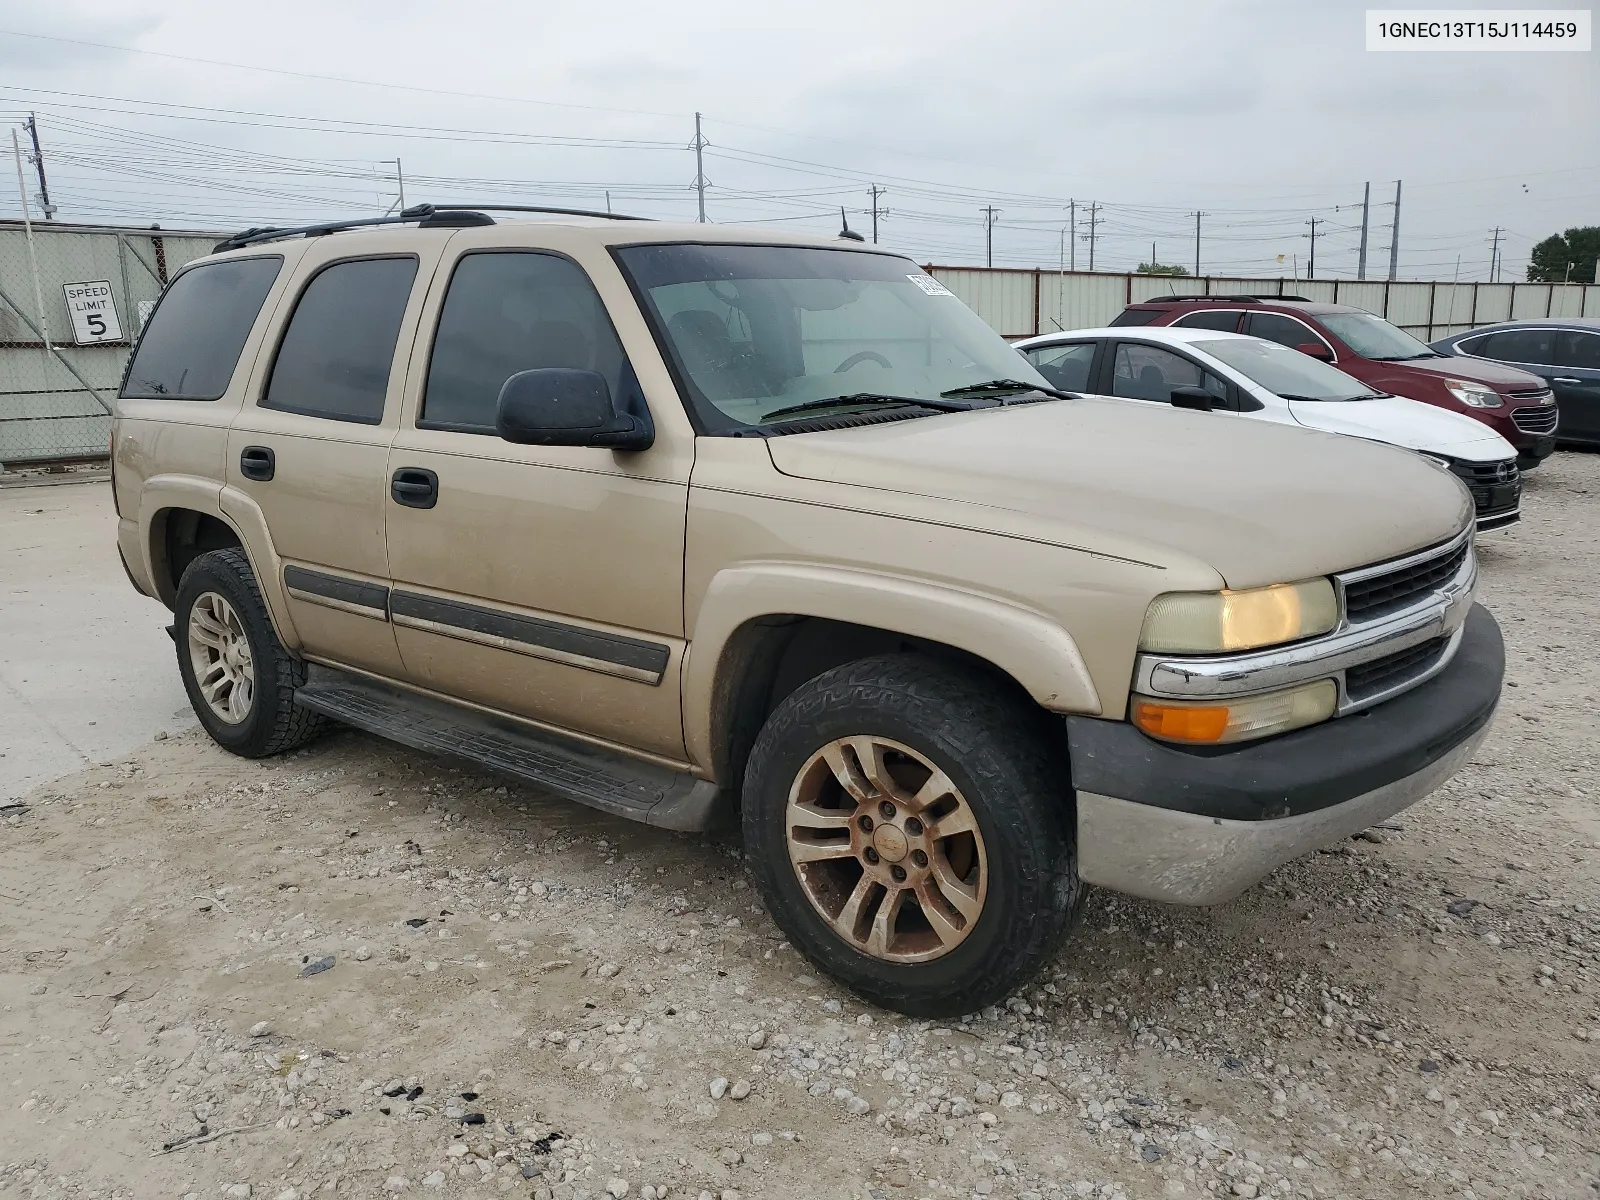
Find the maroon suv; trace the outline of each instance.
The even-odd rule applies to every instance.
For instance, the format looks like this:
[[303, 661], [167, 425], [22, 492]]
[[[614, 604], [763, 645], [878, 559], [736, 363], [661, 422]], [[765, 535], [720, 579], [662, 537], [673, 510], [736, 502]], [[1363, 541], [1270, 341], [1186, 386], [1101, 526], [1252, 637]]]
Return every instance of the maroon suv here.
[[1521, 469], [1530, 469], [1554, 451], [1557, 411], [1549, 385], [1540, 377], [1486, 360], [1442, 355], [1382, 318], [1361, 309], [1286, 296], [1175, 296], [1129, 305], [1111, 325], [1171, 325], [1234, 331], [1281, 343], [1328, 362], [1376, 389], [1467, 414], [1490, 426], [1516, 448]]

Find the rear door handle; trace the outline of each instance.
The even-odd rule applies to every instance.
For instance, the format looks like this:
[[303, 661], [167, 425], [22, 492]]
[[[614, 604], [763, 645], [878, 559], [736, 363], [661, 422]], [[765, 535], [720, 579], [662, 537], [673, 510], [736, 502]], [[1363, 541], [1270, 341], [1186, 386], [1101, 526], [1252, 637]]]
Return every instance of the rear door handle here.
[[275, 454], [271, 448], [260, 446], [249, 446], [243, 449], [240, 458], [240, 471], [246, 478], [258, 481], [272, 481], [275, 473]]
[[394, 501], [404, 506], [422, 509], [431, 509], [436, 505], [438, 497], [438, 479], [436, 473], [430, 470], [418, 468], [400, 468], [394, 472], [391, 482], [391, 495]]

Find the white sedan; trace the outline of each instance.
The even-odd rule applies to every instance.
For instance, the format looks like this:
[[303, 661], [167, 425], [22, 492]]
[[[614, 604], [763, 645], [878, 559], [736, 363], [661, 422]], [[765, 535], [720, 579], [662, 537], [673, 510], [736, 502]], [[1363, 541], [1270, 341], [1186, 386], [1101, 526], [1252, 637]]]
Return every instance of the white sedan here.
[[1015, 347], [1056, 388], [1077, 393], [1175, 405], [1365, 438], [1416, 451], [1455, 473], [1473, 494], [1479, 531], [1502, 528], [1519, 521], [1521, 488], [1515, 449], [1497, 433], [1469, 417], [1423, 403], [1379, 392], [1333, 366], [1273, 342], [1234, 333], [1183, 327], [1120, 327], [1059, 332], [1019, 341]]

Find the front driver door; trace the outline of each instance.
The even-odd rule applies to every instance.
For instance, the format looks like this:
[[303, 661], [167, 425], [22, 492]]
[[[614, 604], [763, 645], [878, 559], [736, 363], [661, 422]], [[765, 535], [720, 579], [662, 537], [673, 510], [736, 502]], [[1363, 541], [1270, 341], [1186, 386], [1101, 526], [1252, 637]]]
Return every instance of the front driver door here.
[[1600, 332], [1564, 330], [1556, 338], [1553, 358], [1555, 370], [1547, 374], [1559, 407], [1558, 437], [1591, 444], [1600, 443]]
[[618, 403], [644, 405], [629, 357], [587, 272], [565, 255], [522, 249], [471, 250], [444, 264], [418, 339], [406, 412], [390, 450], [387, 530], [392, 619], [407, 678], [415, 685], [475, 704], [682, 762], [684, 755], [678, 682], [683, 652], [683, 558], [692, 439], [667, 435], [646, 451], [514, 445], [497, 437], [494, 424], [497, 396], [506, 377], [545, 366], [598, 371]]

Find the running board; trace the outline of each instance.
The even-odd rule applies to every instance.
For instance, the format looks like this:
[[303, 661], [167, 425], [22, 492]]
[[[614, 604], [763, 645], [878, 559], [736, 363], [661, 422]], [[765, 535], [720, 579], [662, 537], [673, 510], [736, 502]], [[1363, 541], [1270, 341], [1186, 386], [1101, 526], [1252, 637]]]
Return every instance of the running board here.
[[294, 703], [343, 723], [419, 750], [462, 759], [605, 812], [669, 830], [700, 831], [714, 826], [723, 809], [720, 790], [709, 781], [475, 710], [335, 669], [312, 664], [308, 682], [296, 691]]

